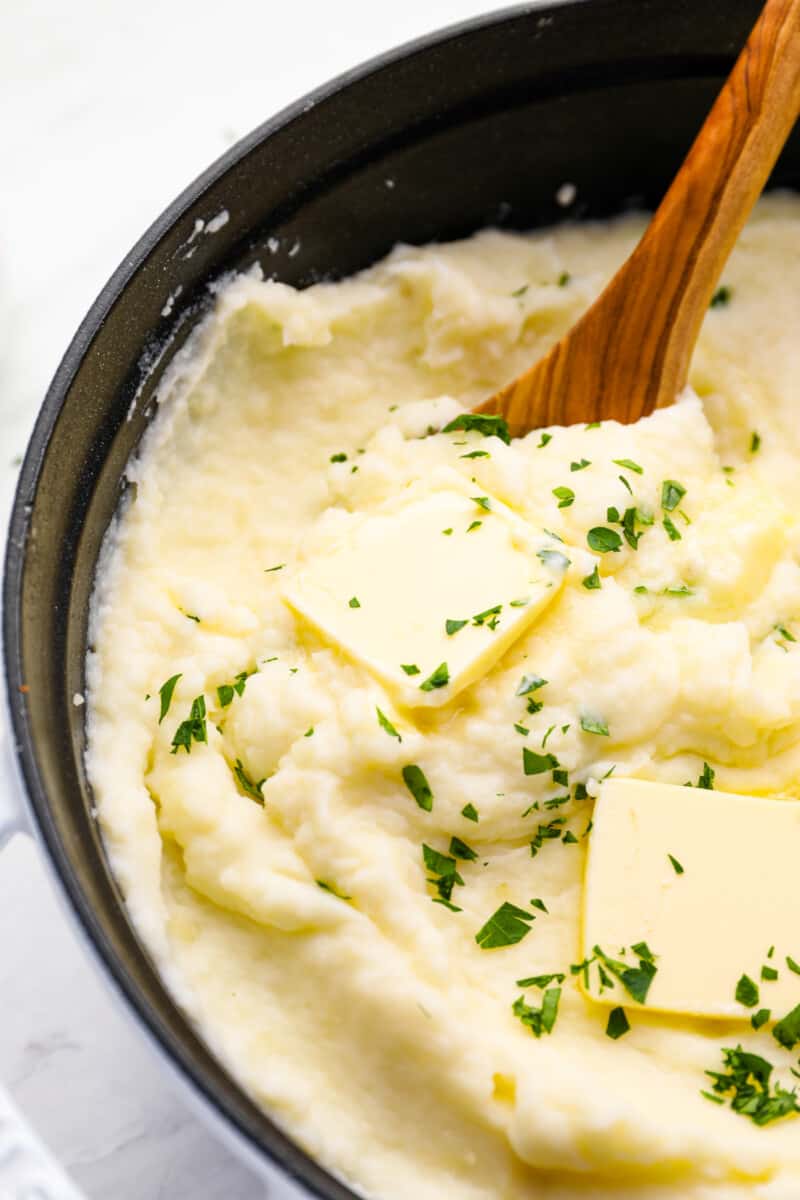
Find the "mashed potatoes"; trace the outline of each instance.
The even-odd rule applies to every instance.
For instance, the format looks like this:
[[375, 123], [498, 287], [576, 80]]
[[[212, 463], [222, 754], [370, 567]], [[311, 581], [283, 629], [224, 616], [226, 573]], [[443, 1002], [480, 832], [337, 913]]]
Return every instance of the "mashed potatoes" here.
[[[88, 763], [106, 843], [133, 919], [179, 998], [246, 1088], [313, 1154], [364, 1193], [386, 1200], [575, 1200], [579, 1197], [794, 1200], [800, 1193], [800, 1124], [793, 1114], [764, 1126], [700, 1094], [739, 1043], [775, 1063], [774, 1079], [791, 1088], [796, 1057], [748, 1021], [700, 1021], [636, 1010], [624, 1038], [606, 1037], [607, 1011], [580, 991], [577, 972], [582, 876], [597, 783], [610, 772], [680, 784], [715, 773], [718, 788], [761, 795], [797, 796], [800, 777], [800, 431], [800, 201], [777, 194], [761, 202], [732, 259], [694, 358], [690, 395], [634, 426], [556, 427], [508, 444], [477, 431], [437, 432], [539, 356], [579, 316], [641, 234], [639, 217], [524, 237], [489, 231], [455, 245], [400, 249], [355, 279], [302, 291], [252, 277], [234, 280], [175, 371], [139, 457], [128, 469], [134, 495], [109, 536], [93, 611]], [[298, 561], [328, 554], [350, 513], [367, 514], [455, 472], [470, 493], [495, 497], [531, 526], [547, 529], [570, 562], [560, 592], [483, 676], [448, 702], [419, 710], [397, 703], [376, 675], [297, 614], [283, 596]], [[520, 1018], [541, 1006], [544, 988], [515, 981], [564, 973], [556, 1019]], [[491, 950], [475, 936], [506, 901], [525, 912]]]

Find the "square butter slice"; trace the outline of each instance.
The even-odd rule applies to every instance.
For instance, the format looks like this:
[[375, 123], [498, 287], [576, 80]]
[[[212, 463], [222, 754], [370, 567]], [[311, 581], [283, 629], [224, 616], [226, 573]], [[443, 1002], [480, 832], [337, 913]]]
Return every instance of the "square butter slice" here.
[[364, 665], [390, 689], [396, 701], [411, 707], [444, 704], [491, 669], [508, 647], [524, 632], [559, 592], [569, 561], [564, 546], [492, 497], [480, 495], [476, 486], [474, 497], [450, 489], [412, 496], [382, 512], [354, 516], [336, 544], [297, 569], [286, 581], [282, 592], [287, 603], [331, 643]]
[[[647, 994], [647, 1008], [706, 1017], [747, 1019], [761, 1008], [769, 1009], [775, 1021], [800, 1002], [800, 976], [787, 967], [787, 955], [800, 964], [800, 928], [797, 880], [800, 861], [800, 802], [639, 781], [611, 779], [603, 783], [594, 814], [586, 871], [583, 920], [583, 955], [590, 958], [596, 945], [619, 962], [619, 950], [626, 948], [625, 962], [638, 965], [630, 947], [644, 941], [655, 956], [657, 971]], [[600, 994], [597, 970], [590, 970], [588, 991], [592, 998], [609, 1005], [634, 1004], [620, 984]], [[744, 974], [758, 986], [759, 998], [750, 1008], [735, 1000], [737, 983]], [[778, 971], [777, 981], [762, 980], [762, 966]]]

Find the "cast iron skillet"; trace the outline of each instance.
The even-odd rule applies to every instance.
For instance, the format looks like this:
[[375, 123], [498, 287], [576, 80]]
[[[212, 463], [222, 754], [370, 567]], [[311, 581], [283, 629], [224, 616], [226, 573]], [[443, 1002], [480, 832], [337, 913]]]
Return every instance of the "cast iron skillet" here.
[[[524, 229], [571, 217], [603, 216], [635, 203], [653, 206], [674, 173], [757, 14], [760, 0], [567, 0], [566, 4], [512, 8], [418, 41], [330, 83], [250, 134], [191, 185], [142, 238], [112, 277], [74, 337], [47, 395], [23, 464], [11, 521], [4, 580], [4, 658], [15, 744], [34, 827], [76, 918], [131, 1011], [194, 1090], [262, 1164], [272, 1163], [324, 1200], [353, 1200], [354, 1195], [281, 1133], [239, 1089], [171, 1000], [128, 921], [90, 813], [91, 798], [82, 763], [84, 709], [72, 706], [73, 693], [82, 692], [89, 601], [100, 542], [123, 492], [124, 465], [144, 431], [164, 368], [209, 306], [208, 283], [224, 272], [261, 262], [265, 273], [296, 286], [346, 275], [381, 258], [399, 240], [415, 243], [460, 237], [487, 225]], [[791, 185], [800, 182], [800, 136], [793, 136], [778, 166], [774, 182]], [[565, 211], [555, 195], [565, 180], [576, 184], [577, 200]], [[230, 218], [214, 233], [194, 231], [225, 210]], [[172, 313], [162, 315], [168, 296], [181, 289]]]

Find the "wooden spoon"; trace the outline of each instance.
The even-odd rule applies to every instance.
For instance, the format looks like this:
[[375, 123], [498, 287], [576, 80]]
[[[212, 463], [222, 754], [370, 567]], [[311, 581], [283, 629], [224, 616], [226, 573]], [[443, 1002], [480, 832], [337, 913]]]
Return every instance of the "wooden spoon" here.
[[627, 424], [674, 400], [686, 383], [689, 363], [701, 325], [724, 264], [800, 112], [800, 0], [767, 0], [759, 19], [691, 149], [638, 246], [577, 324], [538, 363], [474, 410], [503, 415], [515, 437], [540, 426], [615, 419]]

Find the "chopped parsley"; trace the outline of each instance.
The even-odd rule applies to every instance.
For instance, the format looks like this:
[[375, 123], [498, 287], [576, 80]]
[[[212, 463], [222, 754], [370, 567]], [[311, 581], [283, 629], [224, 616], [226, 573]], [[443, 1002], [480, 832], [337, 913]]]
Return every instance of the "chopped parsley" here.
[[682, 484], [675, 480], [667, 479], [662, 482], [661, 497], [661, 506], [665, 511], [670, 512], [677, 508], [686, 493], [686, 489]]
[[467, 619], [459, 620], [447, 619], [445, 623], [446, 634], [449, 636], [453, 636], [457, 632], [463, 628], [469, 623]]
[[449, 669], [446, 662], [442, 662], [423, 683], [419, 685], [421, 690], [428, 692], [445, 686], [450, 682]]
[[470, 532], [482, 526], [482, 521], [478, 520], [474, 520], [467, 528], [467, 532]]
[[549, 565], [562, 570], [566, 570], [570, 565], [570, 560], [563, 552], [549, 548], [544, 548], [536, 552], [538, 557], [545, 566]]
[[747, 975], [743, 974], [736, 985], [735, 994], [736, 1001], [746, 1007], [753, 1008], [759, 1003], [759, 990], [757, 984]]
[[626, 469], [630, 470], [642, 476], [644, 469], [638, 464], [632, 460], [627, 458], [611, 460], [614, 464]]
[[757, 1032], [765, 1024], [769, 1021], [771, 1014], [771, 1010], [762, 1007], [758, 1012], [752, 1015], [750, 1019], [751, 1025]]
[[464, 881], [458, 872], [455, 858], [441, 853], [423, 843], [423, 858], [426, 869], [435, 877], [427, 880], [436, 887], [438, 897], [434, 898], [446, 903], [448, 907], [455, 908], [450, 902], [454, 885], [463, 886]]
[[530, 597], [523, 597], [509, 602], [509, 607], [523, 607], [527, 606], [530, 602]]
[[520, 298], [527, 292], [529, 288], [529, 284], [526, 283], [510, 293], [512, 298]]
[[465, 842], [456, 836], [452, 836], [449, 848], [449, 853], [457, 859], [465, 861], [476, 861], [478, 858], [478, 853]]
[[347, 454], [343, 452], [338, 452], [330, 457], [330, 463], [343, 463], [347, 461]]
[[762, 981], [772, 982], [777, 980], [779, 976], [778, 970], [775, 968], [764, 964], [761, 969], [761, 977]]
[[318, 887], [343, 901], [349, 901], [353, 898], [349, 895], [342, 894], [334, 885], [320, 879], [315, 880]]
[[475, 450], [460, 456], [463, 459], [474, 459], [486, 457], [487, 458], [491, 457], [488, 451], [481, 450]]
[[265, 569], [264, 573], [271, 573], [276, 572], [284, 568], [286, 564], [285, 563], [281, 563], [272, 567]]
[[730, 1096], [730, 1107], [736, 1112], [748, 1117], [758, 1126], [763, 1126], [788, 1114], [800, 1111], [794, 1091], [785, 1090], [777, 1082], [772, 1091], [770, 1083], [773, 1065], [760, 1056], [744, 1051], [741, 1045], [734, 1049], [729, 1047], [722, 1050], [725, 1072], [705, 1071], [712, 1081], [712, 1093], [701, 1093], [709, 1099], [721, 1102]]
[[600, 589], [602, 585], [597, 564], [595, 564], [594, 568], [590, 575], [587, 576], [582, 579], [582, 585], [585, 589], [590, 590]]
[[754, 430], [750, 435], [750, 454], [757, 454], [761, 447], [761, 435]]
[[704, 761], [703, 768], [695, 786], [702, 789], [710, 790], [714, 790], [715, 772], [708, 763]]
[[685, 584], [668, 586], [663, 589], [662, 594], [667, 596], [686, 597], [695, 595], [694, 590], [689, 587]]
[[470, 820], [476, 823], [479, 821], [479, 815], [477, 810], [472, 803], [467, 803], [461, 811], [461, 815], [466, 819]]
[[376, 706], [376, 713], [379, 725], [388, 735], [398, 740], [398, 742], [402, 742], [402, 737], [393, 724], [386, 716], [380, 708]]
[[530, 729], [518, 723], [514, 723], [514, 728], [516, 732], [523, 736], [527, 736], [530, 732]]
[[547, 684], [547, 680], [535, 674], [525, 674], [522, 677], [515, 693], [516, 696], [524, 696], [539, 689]]
[[172, 740], [172, 754], [177, 754], [178, 750], [184, 748], [190, 754], [192, 742], [207, 743], [206, 705], [204, 696], [200, 695], [193, 700], [189, 718], [183, 721], [178, 727]]
[[776, 1024], [772, 1031], [773, 1036], [778, 1043], [788, 1050], [792, 1050], [800, 1039], [800, 1003]]
[[506, 901], [493, 914], [475, 936], [475, 940], [480, 948], [486, 950], [505, 947], [516, 944], [523, 940], [530, 931], [531, 925], [536, 916]]
[[682, 535], [669, 516], [665, 516], [662, 523], [663, 527], [671, 541], [677, 541], [682, 539]]
[[232, 684], [223, 684], [217, 687], [217, 697], [220, 707], [228, 707], [232, 702], [235, 695], [241, 696], [244, 692], [247, 680], [251, 672], [244, 671], [237, 674]]
[[511, 439], [507, 423], [501, 416], [489, 414], [471, 413], [463, 413], [456, 417], [445, 426], [442, 432], [447, 433], [458, 431], [474, 431], [486, 437], [495, 436], [508, 445]]
[[523, 747], [522, 753], [523, 757], [523, 768], [525, 776], [530, 776], [542, 774], [559, 766], [558, 760], [553, 754], [547, 753], [541, 754], [527, 747]]
[[618, 552], [621, 548], [622, 540], [619, 534], [609, 528], [598, 526], [589, 530], [587, 534], [587, 542], [590, 548], [599, 553]]
[[668, 853], [668, 857], [671, 864], [674, 870], [676, 875], [682, 875], [684, 872], [684, 867], [673, 855]]
[[571, 280], [571, 276], [570, 272], [566, 271], [562, 271], [559, 275], [557, 281], [557, 286], [564, 287], [568, 285]]
[[598, 718], [594, 718], [589, 716], [581, 716], [580, 721], [581, 728], [584, 732], [597, 735], [610, 736], [608, 727], [606, 723]]
[[552, 434], [546, 432], [542, 432], [541, 436], [540, 441], [537, 445], [537, 448], [544, 448], [552, 439]]
[[491, 511], [491, 503], [489, 498], [485, 496], [475, 496], [470, 499], [481, 508], [486, 511]]
[[169, 710], [177, 682], [182, 677], [180, 673], [172, 676], [159, 688], [160, 704], [160, 712], [158, 724], [162, 723]]
[[619, 1006], [612, 1009], [609, 1015], [606, 1030], [606, 1035], [613, 1040], [617, 1040], [630, 1030], [630, 1025], [623, 1007]]
[[592, 464], [590, 461], [582, 458], [578, 461], [572, 461], [570, 464], [570, 472], [576, 472], [585, 469]]
[[258, 782], [253, 781], [246, 771], [241, 761], [238, 757], [235, 761], [234, 774], [237, 781], [244, 792], [262, 806], [264, 805], [264, 799], [262, 790], [265, 779], [264, 777]]
[[800, 976], [800, 965], [790, 956], [786, 956], [786, 964], [790, 971]]
[[539, 898], [532, 898], [530, 901], [530, 906], [536, 908], [544, 913], [549, 915], [549, 911], [546, 906], [543, 900]]
[[599, 966], [606, 969], [601, 972], [601, 982], [605, 987], [610, 985], [603, 980], [606, 971], [618, 980], [632, 998], [640, 1004], [644, 1004], [650, 987], [657, 972], [654, 956], [645, 943], [641, 942], [631, 946], [631, 951], [638, 956], [638, 966], [634, 967], [610, 957], [597, 945], [593, 947], [593, 953]]
[[449, 536], [453, 534], [453, 527], [449, 527], [443, 530], [442, 529], [442, 534], [446, 536]]
[[434, 797], [426, 776], [420, 767], [415, 764], [408, 764], [402, 768], [402, 777], [406, 786], [419, 807], [428, 812], [432, 811]]
[[716, 308], [728, 306], [732, 296], [732, 289], [727, 285], [722, 285], [715, 290], [712, 296], [710, 303], [710, 308]]
[[348, 602], [348, 606], [352, 609], [357, 609], [361, 607], [360, 602], [356, 596], [352, 596]]
[[552, 489], [552, 494], [559, 500], [558, 508], [566, 508], [573, 504], [575, 497], [574, 491], [568, 487], [564, 486], [560, 486]]
[[527, 1004], [524, 997], [520, 996], [513, 1004], [512, 1011], [533, 1034], [537, 1038], [541, 1037], [543, 1033], [550, 1034], [556, 1022], [562, 988], [554, 987], [546, 990], [543, 995], [541, 1007], [532, 1006]]
[[401, 668], [407, 676], [412, 676], [416, 675], [420, 673], [420, 668], [415, 664], [401, 664]]
[[[561, 839], [563, 844], [578, 844], [579, 840], [573, 832], [569, 830], [567, 830]], [[569, 798], [565, 797], [565, 801]]]
[[499, 622], [499, 616], [502, 609], [502, 605], [498, 604], [487, 609], [473, 616], [472, 621], [473, 625], [478, 626], [487, 625], [490, 629], [494, 630]]
[[555, 818], [547, 824], [538, 824], [536, 833], [530, 843], [531, 857], [536, 857], [539, 851], [547, 840], [557, 840], [561, 838], [565, 822], [565, 818], [561, 818]]
[[522, 988], [529, 988], [534, 987], [542, 990], [546, 988], [554, 981], [559, 984], [563, 983], [566, 977], [564, 973], [555, 972], [516, 980], [516, 986]]

